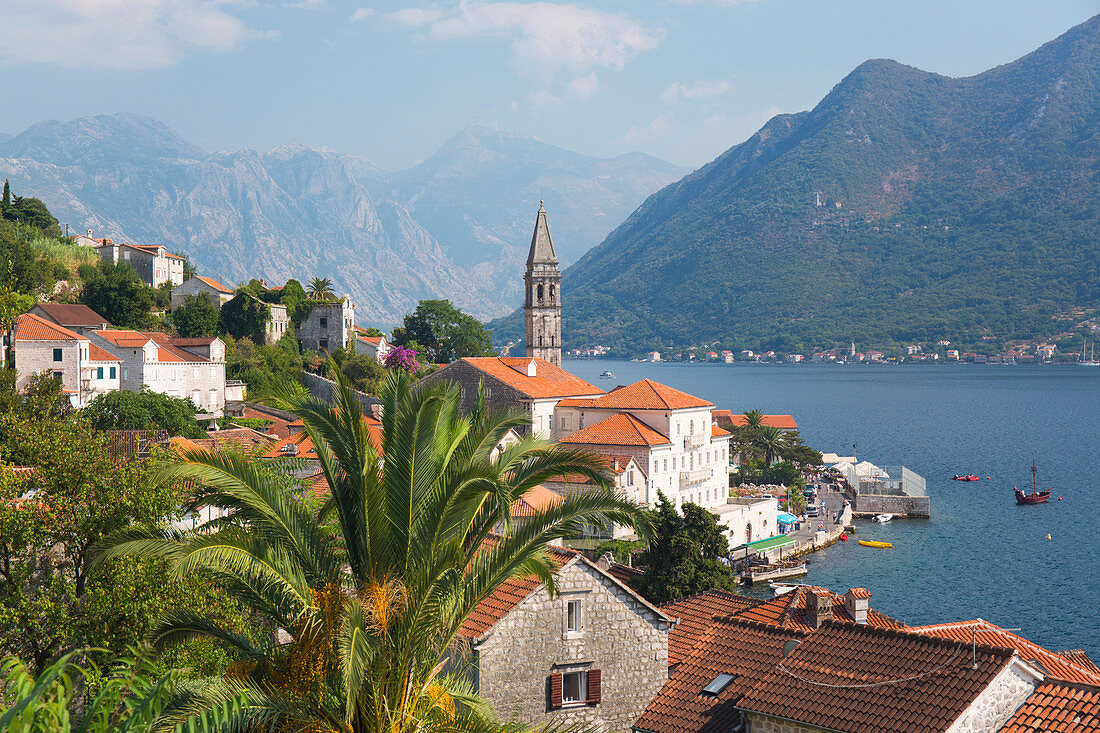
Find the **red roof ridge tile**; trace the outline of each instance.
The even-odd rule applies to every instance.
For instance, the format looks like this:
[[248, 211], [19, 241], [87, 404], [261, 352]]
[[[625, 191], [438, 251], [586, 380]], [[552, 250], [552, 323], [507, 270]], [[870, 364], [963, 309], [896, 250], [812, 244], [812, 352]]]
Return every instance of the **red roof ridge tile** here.
[[14, 338], [18, 340], [46, 341], [69, 340], [88, 340], [87, 337], [82, 336], [60, 325], [36, 315], [24, 313], [17, 318], [14, 334]]

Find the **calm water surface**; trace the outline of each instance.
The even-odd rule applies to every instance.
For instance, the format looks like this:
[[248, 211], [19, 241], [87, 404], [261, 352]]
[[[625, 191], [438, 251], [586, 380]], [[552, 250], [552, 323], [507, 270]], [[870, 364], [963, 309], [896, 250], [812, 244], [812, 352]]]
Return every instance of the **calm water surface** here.
[[[1057, 651], [1083, 647], [1093, 659], [1100, 660], [1100, 424], [1100, 370], [1080, 367], [904, 366], [657, 364], [602, 361], [567, 361], [564, 367], [605, 389], [647, 377], [710, 400], [719, 408], [794, 415], [805, 441], [819, 450], [857, 456], [881, 466], [903, 464], [925, 477], [933, 513], [930, 521], [896, 521], [887, 525], [857, 524], [858, 537], [892, 541], [895, 550], [873, 550], [850, 541], [812, 555], [807, 581], [842, 592], [853, 585], [870, 589], [873, 608], [915, 625], [980, 617], [1007, 628], [1021, 627], [1021, 634]], [[1011, 486], [1031, 487], [1031, 460], [1038, 461], [1040, 486], [1054, 488], [1051, 504], [1018, 508]], [[979, 473], [982, 482], [966, 483], [949, 480], [954, 473]], [[606, 368], [617, 376], [614, 380], [598, 378]]]

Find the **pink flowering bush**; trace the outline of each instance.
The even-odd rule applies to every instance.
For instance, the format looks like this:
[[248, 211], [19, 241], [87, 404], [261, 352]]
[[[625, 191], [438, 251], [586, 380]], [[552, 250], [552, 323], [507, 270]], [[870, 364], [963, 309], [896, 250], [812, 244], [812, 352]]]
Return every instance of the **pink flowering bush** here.
[[421, 368], [421, 364], [417, 361], [416, 356], [419, 352], [402, 346], [395, 346], [385, 357], [384, 364], [387, 369], [392, 369], [396, 368], [401, 369], [411, 374], [417, 373]]

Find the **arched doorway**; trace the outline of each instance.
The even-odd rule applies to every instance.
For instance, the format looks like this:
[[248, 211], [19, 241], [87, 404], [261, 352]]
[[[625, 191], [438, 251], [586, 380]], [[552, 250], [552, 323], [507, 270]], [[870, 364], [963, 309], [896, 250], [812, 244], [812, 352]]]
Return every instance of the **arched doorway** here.
[[746, 524], [745, 539], [746, 543], [751, 542], [753, 538], [753, 530], [751, 522]]

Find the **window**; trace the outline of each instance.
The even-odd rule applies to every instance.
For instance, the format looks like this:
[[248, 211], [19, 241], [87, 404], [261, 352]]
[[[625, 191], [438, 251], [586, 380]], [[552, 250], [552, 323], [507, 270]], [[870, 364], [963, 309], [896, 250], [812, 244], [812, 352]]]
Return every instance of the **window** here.
[[327, 351], [329, 344], [328, 339], [319, 339], [319, 349], [323, 351]]
[[109, 370], [110, 379], [115, 379], [117, 374], [116, 367], [112, 366]]
[[104, 367], [96, 367], [96, 379], [101, 381], [104, 377]]
[[319, 321], [320, 329], [327, 330], [328, 321], [327, 317], [320, 317]]
[[564, 704], [573, 703], [579, 703], [587, 701], [587, 681], [588, 675], [587, 671], [578, 671], [565, 674], [563, 674], [562, 689], [562, 699]]
[[582, 612], [581, 601], [578, 600], [574, 601], [568, 601], [566, 605], [566, 628], [567, 632], [580, 632], [582, 628], [581, 626], [582, 620], [581, 616]]
[[56, 379], [61, 380], [63, 379], [63, 372], [61, 371], [54, 371], [53, 374]]
[[62, 348], [53, 348], [53, 362], [59, 362], [63, 360], [63, 352]]

